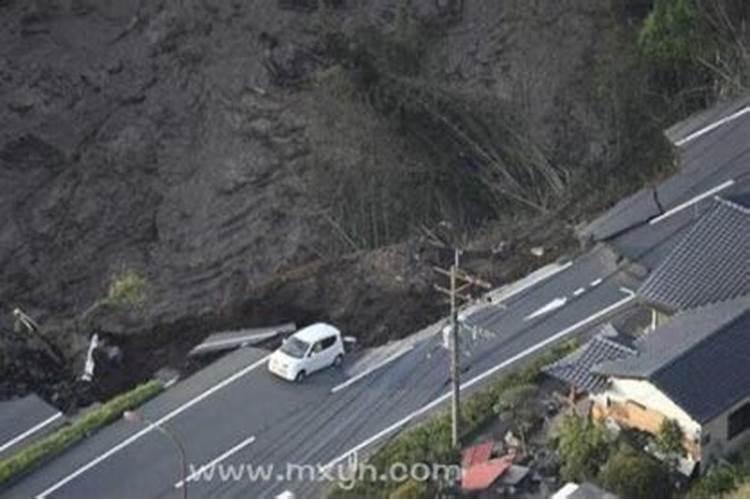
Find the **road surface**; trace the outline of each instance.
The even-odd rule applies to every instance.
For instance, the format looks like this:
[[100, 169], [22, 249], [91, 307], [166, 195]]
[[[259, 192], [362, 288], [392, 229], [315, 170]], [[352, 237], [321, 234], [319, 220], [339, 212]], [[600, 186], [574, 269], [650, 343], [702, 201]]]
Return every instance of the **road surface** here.
[[[346, 370], [327, 370], [308, 378], [302, 387], [281, 380], [266, 372], [264, 351], [250, 348], [238, 350], [197, 375], [180, 382], [141, 409], [148, 418], [166, 426], [183, 441], [189, 461], [197, 469], [206, 464], [261, 466], [263, 477], [249, 478], [246, 469], [235, 469], [237, 479], [188, 480], [189, 496], [214, 497], [272, 497], [288, 490], [299, 496], [320, 494], [321, 484], [301, 476], [299, 465], [331, 471], [355, 452], [361, 455], [377, 447], [403, 427], [445, 406], [448, 400], [448, 359], [438, 324], [405, 341], [370, 371], [348, 374]], [[478, 309], [464, 319], [470, 327], [462, 338], [462, 380], [467, 388], [478, 388], [493, 375], [562, 340], [575, 335], [636, 304], [632, 291], [643, 277], [631, 271], [635, 262], [646, 272], [656, 266], [716, 195], [729, 196], [750, 192], [750, 114], [736, 107], [687, 127], [671, 138], [679, 145], [684, 170], [657, 187], [658, 205], [652, 191], [635, 195], [596, 222], [591, 238], [603, 240], [589, 251], [501, 301]], [[147, 427], [119, 421], [2, 491], [5, 497], [178, 497], [181, 493], [179, 457], [167, 438]]]

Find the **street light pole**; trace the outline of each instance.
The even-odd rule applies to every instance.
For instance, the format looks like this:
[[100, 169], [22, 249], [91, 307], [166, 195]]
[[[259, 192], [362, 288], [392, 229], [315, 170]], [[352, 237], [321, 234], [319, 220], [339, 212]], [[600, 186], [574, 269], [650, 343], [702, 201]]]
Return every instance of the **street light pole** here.
[[123, 413], [123, 418], [127, 421], [135, 423], [144, 423], [152, 427], [169, 439], [178, 451], [180, 459], [180, 481], [182, 485], [182, 498], [187, 499], [188, 497], [187, 484], [188, 480], [187, 459], [184, 447], [176, 435], [167, 428], [149, 419], [138, 412], [129, 410]]

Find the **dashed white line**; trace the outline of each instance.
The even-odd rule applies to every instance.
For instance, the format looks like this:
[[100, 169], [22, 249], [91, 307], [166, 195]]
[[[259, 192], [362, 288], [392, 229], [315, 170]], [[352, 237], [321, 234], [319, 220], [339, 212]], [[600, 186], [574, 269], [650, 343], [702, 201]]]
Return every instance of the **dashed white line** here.
[[709, 125], [675, 142], [675, 146], [681, 146], [723, 125], [738, 118], [746, 113], [750, 112], [750, 107], [746, 107]]
[[402, 356], [413, 349], [415, 345], [411, 345], [406, 348], [399, 351], [386, 358], [373, 366], [331, 389], [331, 394], [345, 388], [384, 366], [394, 360]]
[[40, 430], [64, 415], [60, 412], [58, 412], [42, 421], [0, 446], [0, 452], [2, 452], [16, 444], [22, 441], [27, 437], [31, 435]]
[[602, 283], [603, 281], [603, 279], [602, 278], [598, 278], [589, 283], [591, 287], [595, 287]]
[[[460, 385], [462, 390], [470, 387], [513, 363], [582, 328], [604, 316], [622, 307], [635, 300], [636, 296], [632, 292], [628, 292], [628, 296], [604, 308], [582, 320], [549, 337], [543, 341], [513, 356]], [[353, 453], [357, 452], [402, 427], [415, 418], [433, 409], [450, 398], [451, 394], [449, 391], [426, 405], [372, 436], [343, 454], [324, 465], [324, 470], [328, 470], [337, 463], [345, 459]]]
[[193, 472], [184, 479], [175, 483], [174, 488], [179, 489], [185, 484], [183, 483], [192, 481], [199, 477], [205, 471], [231, 456], [255, 441], [255, 436], [251, 436], [241, 442], [202, 466]]
[[661, 221], [679, 212], [700, 201], [717, 193], [735, 184], [734, 179], [729, 179], [729, 180], [713, 188], [708, 190], [701, 194], [677, 206], [650, 220], [648, 224], [652, 225]]
[[554, 299], [545, 305], [530, 314], [524, 318], [524, 321], [527, 321], [537, 317], [541, 316], [559, 308], [564, 306], [567, 302], [567, 297], [559, 297]]
[[584, 293], [585, 292], [585, 288], [582, 287], [577, 289], [573, 292], [573, 296], [578, 296]]
[[[492, 303], [496, 303], [504, 301], [533, 286], [563, 271], [572, 266], [573, 261], [569, 261], [565, 263], [548, 270], [544, 268], [538, 270], [525, 278], [514, 283], [518, 287], [510, 290], [507, 294], [490, 292], [486, 295], [493, 297]], [[531, 278], [527, 281], [523, 280], [527, 278]], [[504, 290], [504, 287], [497, 291]]]
[[218, 384], [210, 388], [167, 414], [133, 435], [119, 443], [104, 453], [80, 467], [70, 474], [61, 479], [36, 496], [38, 498], [44, 498], [105, 460], [119, 451], [123, 449], [151, 431], [158, 425], [162, 425], [219, 390], [225, 387], [266, 362], [270, 355], [263, 356], [263, 358], [240, 370]]

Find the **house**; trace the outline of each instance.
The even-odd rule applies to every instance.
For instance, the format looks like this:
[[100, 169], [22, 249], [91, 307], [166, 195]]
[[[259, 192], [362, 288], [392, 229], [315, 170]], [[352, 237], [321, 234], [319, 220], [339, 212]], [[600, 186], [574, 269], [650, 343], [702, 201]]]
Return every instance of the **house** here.
[[747, 197], [731, 199], [715, 197], [712, 205], [676, 245], [664, 260], [649, 276], [637, 291], [640, 302], [651, 308], [653, 316], [652, 329], [664, 323], [677, 312], [690, 309], [750, 294], [750, 248], [747, 237], [750, 233], [750, 207], [747, 203]]
[[685, 437], [684, 445], [691, 463], [708, 463], [750, 442], [750, 264], [750, 196], [715, 197], [708, 208], [637, 290], [640, 302], [652, 311], [651, 327], [646, 335], [633, 342], [618, 334], [611, 325], [604, 325], [595, 337], [578, 350], [544, 369], [546, 373], [570, 384], [574, 395], [577, 391], [589, 393], [593, 418], [613, 421], [621, 426], [657, 434], [665, 418], [679, 423]]
[[637, 355], [604, 362], [592, 368], [593, 373], [608, 378], [607, 388], [590, 396], [593, 402], [592, 417], [599, 419], [610, 419], [623, 426], [656, 434], [665, 418], [678, 422], [685, 436], [685, 447], [692, 462], [709, 463], [750, 443], [750, 295], [676, 314], [666, 325], [658, 328], [637, 342]]

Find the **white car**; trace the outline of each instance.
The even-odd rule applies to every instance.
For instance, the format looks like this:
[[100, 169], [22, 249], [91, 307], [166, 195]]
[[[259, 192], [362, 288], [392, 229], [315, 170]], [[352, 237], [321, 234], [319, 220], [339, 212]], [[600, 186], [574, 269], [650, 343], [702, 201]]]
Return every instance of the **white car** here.
[[300, 382], [314, 372], [330, 366], [338, 366], [343, 362], [344, 348], [340, 331], [333, 326], [323, 323], [316, 323], [300, 330], [284, 340], [281, 347], [271, 355], [268, 364], [269, 371], [287, 380]]

